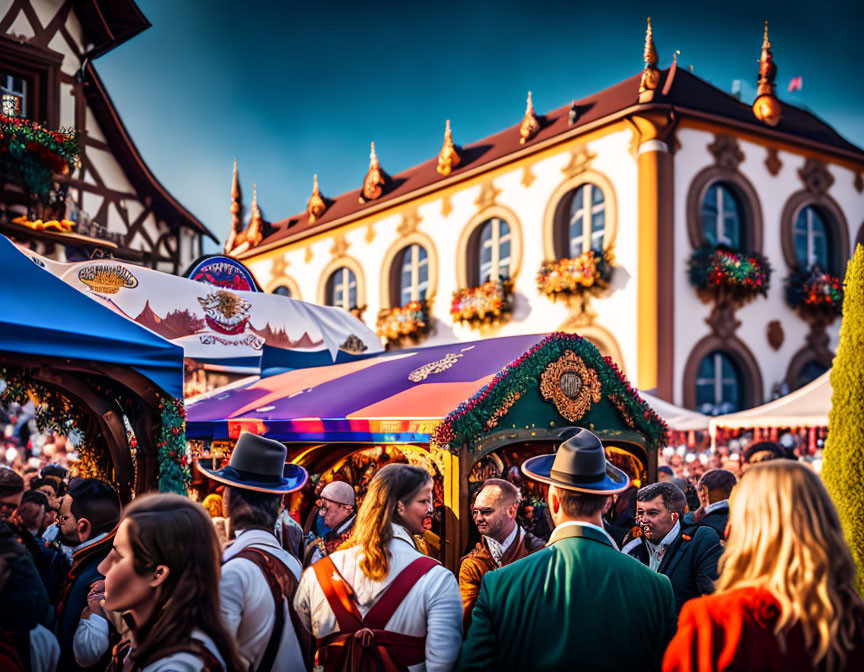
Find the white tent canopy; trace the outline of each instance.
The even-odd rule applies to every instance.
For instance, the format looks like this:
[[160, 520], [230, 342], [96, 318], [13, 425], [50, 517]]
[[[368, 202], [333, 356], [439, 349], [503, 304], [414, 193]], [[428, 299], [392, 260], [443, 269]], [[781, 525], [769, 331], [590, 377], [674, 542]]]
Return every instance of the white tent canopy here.
[[708, 429], [710, 417], [701, 413], [682, 408], [649, 394], [640, 391], [640, 395], [666, 423], [671, 431], [704, 431]]
[[795, 391], [778, 399], [757, 407], [739, 412], [720, 416], [710, 419], [709, 430], [713, 439], [718, 428], [747, 428], [824, 427], [828, 425], [828, 415], [831, 407], [832, 393], [829, 370], [814, 381]]

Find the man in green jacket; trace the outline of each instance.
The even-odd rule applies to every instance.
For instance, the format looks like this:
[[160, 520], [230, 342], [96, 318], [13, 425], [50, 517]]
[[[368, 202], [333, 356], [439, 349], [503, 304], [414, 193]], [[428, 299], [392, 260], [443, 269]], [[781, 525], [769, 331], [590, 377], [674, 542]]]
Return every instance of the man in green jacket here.
[[624, 491], [630, 483], [627, 475], [607, 462], [601, 441], [588, 430], [579, 429], [559, 447], [557, 453], [530, 458], [521, 467], [527, 477], [549, 484], [548, 505], [556, 527], [546, 548], [485, 576], [459, 662], [459, 670], [628, 670], [660, 670], [663, 653], [676, 628], [675, 600], [669, 580], [619, 551], [602, 526], [602, 514], [610, 495]]

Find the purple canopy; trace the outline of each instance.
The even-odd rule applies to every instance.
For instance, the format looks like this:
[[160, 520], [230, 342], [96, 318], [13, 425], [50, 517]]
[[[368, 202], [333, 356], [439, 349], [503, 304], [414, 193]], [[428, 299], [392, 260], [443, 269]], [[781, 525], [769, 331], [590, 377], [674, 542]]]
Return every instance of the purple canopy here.
[[543, 339], [546, 335], [524, 335], [402, 350], [341, 364], [296, 370], [262, 379], [247, 385], [222, 392], [187, 405], [187, 437], [191, 439], [235, 439], [244, 428], [285, 442], [340, 441], [391, 443], [428, 442], [433, 429], [449, 412], [481, 390], [502, 369]]

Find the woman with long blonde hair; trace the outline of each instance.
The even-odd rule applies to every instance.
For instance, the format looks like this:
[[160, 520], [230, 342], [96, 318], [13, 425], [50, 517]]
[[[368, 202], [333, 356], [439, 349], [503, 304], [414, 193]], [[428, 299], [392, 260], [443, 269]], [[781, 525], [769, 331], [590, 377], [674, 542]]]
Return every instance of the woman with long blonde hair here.
[[422, 534], [424, 520], [432, 511], [432, 480], [424, 469], [403, 464], [389, 464], [378, 471], [372, 480], [359, 511], [353, 533], [340, 549], [316, 562], [303, 573], [294, 602], [299, 618], [315, 638], [316, 662], [327, 672], [346, 669], [359, 672], [375, 670], [451, 670], [456, 663], [461, 645], [461, 599], [456, 580], [452, 573], [417, 549], [413, 535]]
[[719, 566], [720, 574], [715, 593], [686, 603], [680, 615], [678, 632], [668, 647], [663, 664], [664, 672], [755, 670], [824, 670], [832, 672], [864, 670], [864, 602], [855, 590], [855, 566], [845, 542], [836, 510], [818, 476], [806, 465], [785, 459], [755, 465], [743, 476], [731, 499], [728, 540]]

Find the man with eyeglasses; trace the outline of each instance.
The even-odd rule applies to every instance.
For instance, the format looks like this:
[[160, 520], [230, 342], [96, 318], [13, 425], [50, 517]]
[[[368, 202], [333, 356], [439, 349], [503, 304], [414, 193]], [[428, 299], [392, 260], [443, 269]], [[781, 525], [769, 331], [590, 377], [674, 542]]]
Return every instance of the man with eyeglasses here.
[[482, 536], [481, 540], [472, 551], [461, 560], [458, 576], [463, 605], [463, 632], [467, 633], [471, 620], [471, 615], [479, 595], [483, 576], [489, 572], [516, 561], [544, 547], [545, 542], [520, 528], [516, 521], [520, 498], [518, 489], [510, 482], [500, 479], [487, 479], [476, 497], [472, 511], [474, 522]]
[[342, 542], [348, 538], [353, 530], [356, 519], [355, 506], [355, 492], [351, 485], [343, 481], [333, 481], [324, 487], [321, 492], [317, 504], [321, 518], [328, 531], [323, 535], [312, 539], [307, 545], [304, 555], [304, 566], [309, 566], [336, 550]]

